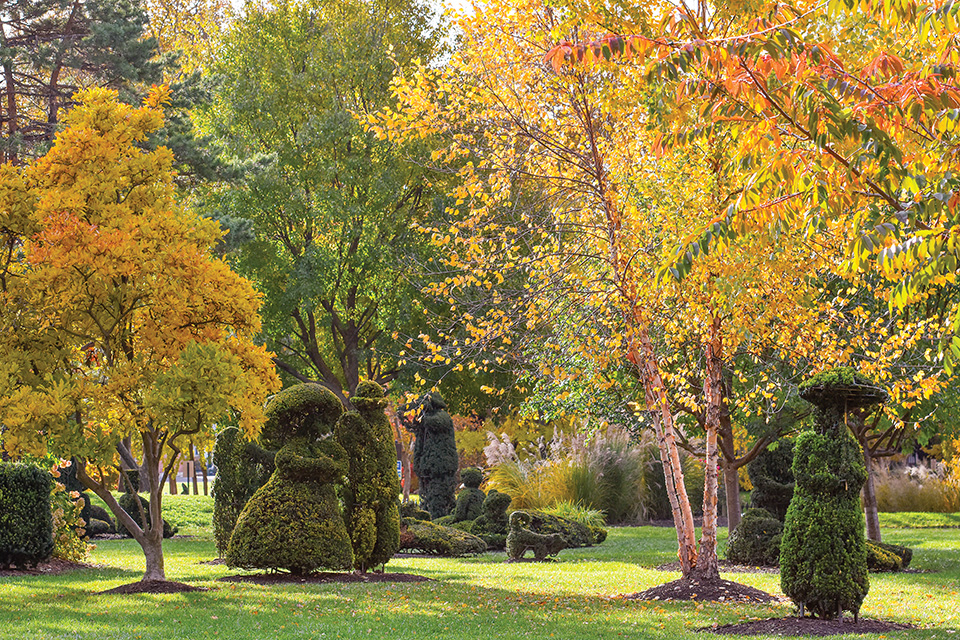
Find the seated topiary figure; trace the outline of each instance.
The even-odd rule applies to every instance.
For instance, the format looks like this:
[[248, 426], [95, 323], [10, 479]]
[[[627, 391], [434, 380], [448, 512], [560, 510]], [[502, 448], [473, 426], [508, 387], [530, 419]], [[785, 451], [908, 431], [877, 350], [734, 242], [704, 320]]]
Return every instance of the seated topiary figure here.
[[420, 413], [415, 422], [405, 424], [406, 428], [415, 434], [412, 469], [419, 479], [420, 507], [429, 512], [434, 520], [450, 513], [455, 508], [456, 474], [459, 464], [453, 421], [446, 409], [446, 405], [439, 393], [428, 393], [421, 399], [419, 407]]
[[358, 409], [343, 414], [337, 422], [336, 429], [337, 439], [347, 452], [349, 463], [346, 482], [342, 489], [344, 516], [353, 546], [354, 568], [364, 573], [371, 567], [385, 565], [399, 548], [400, 522], [397, 498], [400, 492], [400, 485], [396, 469], [396, 450], [390, 425], [383, 409], [386, 403], [383, 388], [375, 382], [365, 381], [359, 384], [351, 401]]
[[403, 518], [401, 523], [400, 546], [400, 551], [415, 551], [428, 554], [449, 557], [459, 557], [467, 555], [477, 555], [487, 550], [487, 544], [481, 539], [467, 532], [451, 527], [443, 526], [430, 521], [426, 521], [409, 518]]
[[769, 512], [763, 509], [752, 508], [745, 513], [740, 523], [728, 539], [727, 559], [738, 564], [761, 566], [776, 566], [779, 562], [780, 545], [782, 534], [783, 524]]
[[453, 522], [473, 521], [483, 513], [483, 504], [486, 498], [486, 494], [478, 488], [483, 480], [482, 472], [477, 467], [470, 467], [461, 471], [461, 477], [464, 487], [457, 496], [456, 505], [453, 516]]
[[483, 539], [490, 549], [505, 549], [508, 526], [507, 510], [512, 500], [509, 495], [491, 489], [483, 503], [483, 513], [475, 519], [471, 528], [471, 533]]
[[792, 468], [794, 442], [790, 439], [781, 439], [775, 449], [764, 449], [748, 466], [748, 475], [754, 487], [750, 497], [752, 507], [765, 510], [778, 520], [783, 522], [794, 491], [794, 479]]
[[796, 440], [793, 466], [796, 488], [786, 517], [780, 555], [782, 589], [798, 606], [802, 616], [806, 609], [820, 618], [831, 619], [848, 610], [857, 615], [869, 587], [864, 516], [860, 501], [860, 490], [867, 477], [861, 448], [844, 424], [845, 411], [883, 401], [888, 395], [867, 379], [849, 369], [836, 369], [813, 377], [801, 385], [801, 397], [817, 406], [814, 430], [801, 433]]
[[562, 535], [558, 533], [546, 534], [540, 534], [530, 529], [532, 518], [530, 513], [523, 511], [514, 511], [509, 518], [509, 532], [506, 539], [506, 548], [508, 561], [520, 561], [528, 550], [533, 550], [535, 561], [545, 561], [548, 556], [555, 556], [562, 550], [568, 547]]
[[342, 518], [335, 487], [347, 471], [347, 454], [333, 436], [334, 425], [342, 410], [341, 402], [329, 391], [318, 385], [306, 384], [292, 387], [271, 398], [266, 407], [269, 418], [261, 434], [261, 442], [267, 450], [278, 449], [275, 459], [276, 469], [266, 484], [255, 492], [241, 513], [232, 534], [226, 556], [227, 565], [233, 567], [285, 570], [302, 576], [320, 568], [349, 569], [353, 563], [351, 542]]

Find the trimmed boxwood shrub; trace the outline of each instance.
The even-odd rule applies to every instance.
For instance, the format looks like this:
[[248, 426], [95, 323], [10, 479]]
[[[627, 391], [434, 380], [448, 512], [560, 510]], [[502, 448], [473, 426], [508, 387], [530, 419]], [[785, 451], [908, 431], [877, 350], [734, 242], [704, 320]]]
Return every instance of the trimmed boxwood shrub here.
[[775, 449], [765, 449], [748, 466], [748, 475], [754, 487], [750, 497], [752, 507], [765, 510], [778, 520], [783, 522], [794, 491], [794, 479], [792, 468], [794, 442], [788, 438], [778, 441]]
[[347, 453], [333, 436], [334, 424], [342, 411], [342, 404], [331, 392], [318, 385], [299, 385], [277, 394], [266, 407], [270, 416], [261, 438], [267, 448], [280, 446], [275, 458], [276, 469], [266, 484], [255, 492], [239, 516], [232, 534], [225, 559], [229, 567], [284, 570], [301, 575], [323, 568], [332, 569], [350, 569], [353, 564], [352, 544], [343, 521], [335, 488], [347, 471]]
[[91, 521], [98, 521], [107, 525], [107, 530], [100, 533], [91, 533], [91, 535], [102, 535], [102, 533], [107, 533], [116, 534], [116, 529], [115, 524], [111, 515], [105, 508], [95, 504], [91, 504], [90, 509], [90, 513]]
[[825, 433], [803, 432], [796, 440], [793, 468], [796, 484], [794, 496], [787, 513], [780, 555], [782, 590], [795, 602], [819, 617], [831, 619], [842, 609], [858, 613], [869, 586], [864, 521], [859, 492], [867, 475], [859, 445], [844, 428]]
[[410, 518], [402, 518], [400, 545], [400, 551], [411, 551], [447, 557], [459, 557], [469, 555], [477, 555], [487, 550], [487, 544], [479, 537], [452, 527], [442, 526], [430, 521], [417, 520]]
[[741, 564], [759, 566], [776, 566], [779, 562], [780, 546], [783, 528], [783, 524], [768, 511], [756, 508], [752, 508], [745, 513], [740, 523], [728, 539], [727, 557], [729, 561]]
[[357, 410], [344, 413], [336, 423], [336, 437], [347, 453], [348, 461], [347, 481], [342, 488], [341, 496], [344, 508], [343, 516], [352, 542], [355, 569], [364, 572], [372, 567], [385, 565], [399, 547], [400, 517], [396, 498], [401, 490], [396, 468], [396, 451], [391, 427], [383, 409], [386, 403], [383, 388], [375, 382], [363, 381], [358, 386], [352, 401]]
[[51, 512], [50, 495], [53, 488], [53, 479], [49, 473], [34, 466], [22, 464], [0, 463], [0, 566], [5, 567], [31, 568], [48, 559], [54, 550], [53, 524]]
[[429, 512], [434, 520], [450, 513], [455, 508], [456, 475], [459, 465], [453, 421], [446, 409], [446, 404], [438, 393], [431, 393], [424, 396], [420, 402], [420, 415], [415, 422], [405, 424], [405, 427], [416, 435], [413, 454], [412, 469], [419, 479], [420, 507]]
[[896, 572], [907, 568], [912, 558], [912, 550], [906, 547], [867, 540], [867, 561], [869, 570], [873, 572]]

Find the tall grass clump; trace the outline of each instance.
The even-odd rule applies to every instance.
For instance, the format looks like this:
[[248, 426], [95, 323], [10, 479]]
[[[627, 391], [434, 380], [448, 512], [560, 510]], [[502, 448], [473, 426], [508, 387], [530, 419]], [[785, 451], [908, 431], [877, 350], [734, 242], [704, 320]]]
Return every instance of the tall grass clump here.
[[[649, 434], [638, 439], [619, 426], [611, 426], [605, 429], [571, 436], [555, 435], [551, 442], [541, 442], [518, 452], [507, 437], [500, 438], [488, 433], [489, 442], [485, 455], [491, 468], [487, 486], [512, 496], [512, 509], [547, 509], [562, 504], [602, 513], [608, 524], [631, 524], [650, 519], [670, 518], [670, 510], [656, 444]], [[702, 471], [692, 457], [684, 462], [692, 495], [699, 497], [702, 493]]]
[[950, 467], [934, 461], [932, 468], [922, 465], [903, 468], [880, 468], [876, 470], [874, 478], [878, 507], [880, 512], [909, 512], [952, 513], [960, 511], [960, 482]]

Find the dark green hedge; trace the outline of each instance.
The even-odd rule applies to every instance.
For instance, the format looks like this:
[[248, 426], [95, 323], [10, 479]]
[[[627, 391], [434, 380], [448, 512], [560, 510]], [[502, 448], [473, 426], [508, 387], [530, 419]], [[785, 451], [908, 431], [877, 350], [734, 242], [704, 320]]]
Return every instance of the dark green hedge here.
[[32, 465], [0, 463], [0, 567], [30, 568], [49, 558], [54, 550], [53, 527], [50, 502], [53, 480], [49, 473]]
[[[143, 506], [143, 510], [147, 517], [147, 523], [150, 524], [149, 501], [138, 495], [126, 493], [120, 496], [118, 502], [121, 508], [128, 513], [138, 526], [143, 528], [143, 524], [141, 519], [140, 510], [137, 506], [137, 499]], [[177, 533], [178, 528], [172, 525], [165, 518], [163, 521], [163, 538], [169, 538]], [[126, 537], [132, 537], [129, 531], [125, 528], [121, 522], [117, 522], [116, 527], [117, 533]]]

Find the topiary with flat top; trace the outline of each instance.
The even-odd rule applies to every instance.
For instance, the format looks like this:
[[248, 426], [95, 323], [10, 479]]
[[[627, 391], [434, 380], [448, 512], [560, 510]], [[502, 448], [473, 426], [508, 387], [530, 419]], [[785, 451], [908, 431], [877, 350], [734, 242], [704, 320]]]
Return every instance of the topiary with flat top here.
[[53, 480], [51, 474], [32, 465], [0, 462], [0, 569], [14, 566], [22, 569], [31, 568], [51, 557], [54, 549], [53, 522], [51, 511], [50, 495], [53, 488]]
[[[225, 560], [230, 567], [285, 570], [298, 575], [308, 574], [320, 568], [349, 570], [353, 564], [352, 545], [343, 520], [335, 488], [347, 471], [347, 454], [334, 437], [334, 423], [342, 411], [342, 404], [331, 392], [317, 385], [299, 385], [278, 394], [267, 406], [270, 417], [260, 439], [268, 449], [280, 445], [275, 458], [276, 469], [266, 484], [255, 492], [239, 516], [230, 541]], [[276, 410], [270, 411], [272, 403]]]
[[419, 479], [420, 507], [429, 512], [434, 520], [450, 513], [455, 508], [456, 475], [459, 465], [453, 421], [446, 409], [446, 404], [438, 393], [428, 393], [419, 402], [419, 414], [416, 421], [405, 423], [405, 427], [415, 434], [412, 469]]
[[344, 507], [344, 519], [351, 537], [354, 557], [354, 568], [363, 573], [372, 567], [385, 565], [399, 548], [400, 520], [397, 499], [401, 489], [396, 469], [396, 451], [391, 427], [383, 409], [386, 403], [383, 388], [373, 381], [362, 381], [351, 400], [358, 410], [345, 413], [336, 422], [337, 439], [347, 452], [348, 460], [347, 481], [342, 488], [341, 496]]

